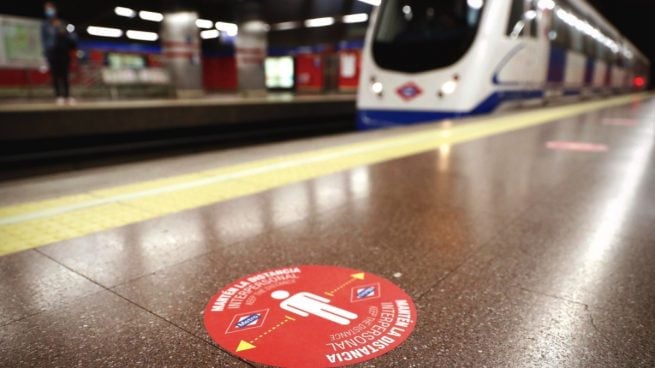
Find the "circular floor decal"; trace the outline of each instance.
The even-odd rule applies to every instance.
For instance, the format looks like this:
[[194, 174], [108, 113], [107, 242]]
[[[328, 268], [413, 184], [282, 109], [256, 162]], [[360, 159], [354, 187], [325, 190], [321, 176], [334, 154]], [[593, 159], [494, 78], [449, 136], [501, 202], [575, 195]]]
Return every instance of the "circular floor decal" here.
[[205, 310], [204, 320], [207, 330], [216, 343], [233, 354], [248, 360], [264, 364], [285, 367], [336, 367], [367, 361], [393, 350], [411, 334], [416, 322], [416, 310], [412, 300], [404, 291], [389, 281], [373, 274], [347, 268], [328, 266], [300, 266], [276, 269], [247, 276], [227, 286], [212, 297]]

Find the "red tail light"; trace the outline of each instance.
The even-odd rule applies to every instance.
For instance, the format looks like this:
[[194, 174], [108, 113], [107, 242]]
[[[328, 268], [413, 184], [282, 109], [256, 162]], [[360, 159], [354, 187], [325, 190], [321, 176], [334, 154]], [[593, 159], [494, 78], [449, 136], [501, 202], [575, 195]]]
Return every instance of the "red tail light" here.
[[634, 78], [633, 82], [634, 86], [639, 88], [644, 87], [646, 82], [645, 78], [641, 76], [638, 76]]

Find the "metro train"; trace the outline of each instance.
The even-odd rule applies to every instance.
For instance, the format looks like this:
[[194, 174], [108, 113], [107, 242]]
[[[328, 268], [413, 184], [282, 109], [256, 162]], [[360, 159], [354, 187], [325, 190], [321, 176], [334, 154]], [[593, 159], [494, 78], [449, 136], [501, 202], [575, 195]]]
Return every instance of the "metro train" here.
[[362, 58], [362, 69], [357, 102], [358, 108], [357, 125], [360, 130], [425, 122], [488, 113], [520, 106], [541, 105], [557, 100], [581, 99], [646, 89], [649, 77], [649, 60], [590, 5], [583, 0], [384, 0], [376, 11], [369, 26]]

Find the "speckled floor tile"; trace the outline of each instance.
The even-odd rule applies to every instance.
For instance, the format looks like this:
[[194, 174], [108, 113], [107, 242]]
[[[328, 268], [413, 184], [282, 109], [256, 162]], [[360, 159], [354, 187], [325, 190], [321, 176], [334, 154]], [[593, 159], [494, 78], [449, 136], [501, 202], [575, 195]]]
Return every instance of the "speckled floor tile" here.
[[650, 306], [649, 300], [655, 300], [655, 287], [652, 282], [655, 276], [652, 263], [655, 259], [655, 248], [651, 242], [608, 233], [601, 227], [592, 232], [587, 228], [573, 224], [562, 225], [557, 221], [542, 220], [534, 222], [528, 219], [524, 219], [512, 225], [487, 246], [466, 261], [458, 271], [472, 275], [483, 275], [496, 278], [515, 286], [605, 309], [620, 310], [655, 319], [655, 311]]
[[[643, 351], [626, 351], [621, 336], [608, 336], [597, 330], [587, 308], [583, 305], [526, 291], [508, 286], [498, 279], [454, 273], [418, 301], [419, 322], [413, 335], [403, 345], [386, 356], [384, 366], [421, 367], [614, 367], [647, 367], [651, 360]], [[378, 367], [375, 361], [361, 366]]]
[[77, 298], [102, 290], [99, 286], [55, 262], [36, 251], [27, 251], [7, 256], [0, 257], [0, 326], [25, 318], [38, 313], [54, 309]]
[[118, 286], [112, 289], [122, 296], [206, 340], [210, 341], [205, 329], [203, 321], [204, 308], [214, 294], [227, 284], [245, 275], [287, 264], [281, 252], [266, 244], [250, 243], [240, 243], [231, 248], [206, 254], [168, 268]]
[[0, 329], [0, 366], [7, 367], [154, 367], [191, 367], [243, 367], [248, 365], [229, 356], [215, 347], [168, 323], [119, 297], [107, 291], [102, 291], [79, 299], [74, 302], [63, 305], [58, 309], [38, 314], [10, 324]]

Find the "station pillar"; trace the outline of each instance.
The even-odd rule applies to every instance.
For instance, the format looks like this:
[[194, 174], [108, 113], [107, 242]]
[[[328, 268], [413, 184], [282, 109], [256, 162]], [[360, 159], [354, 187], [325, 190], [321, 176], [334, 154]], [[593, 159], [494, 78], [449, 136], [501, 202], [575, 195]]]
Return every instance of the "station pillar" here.
[[178, 97], [194, 97], [203, 95], [202, 64], [200, 41], [198, 30], [196, 24], [198, 17], [197, 13], [192, 11], [172, 11], [164, 13], [164, 18], [161, 24], [160, 36], [165, 63], [170, 75], [172, 84]]
[[265, 61], [267, 53], [267, 40], [269, 27], [267, 23], [263, 21], [259, 2], [253, 1], [245, 1], [240, 10], [240, 18], [238, 26], [238, 34], [235, 41], [235, 49], [237, 65], [238, 83], [239, 90], [242, 94], [251, 95], [258, 95], [266, 93], [265, 73]]

